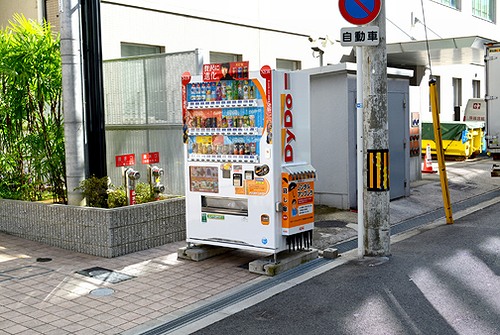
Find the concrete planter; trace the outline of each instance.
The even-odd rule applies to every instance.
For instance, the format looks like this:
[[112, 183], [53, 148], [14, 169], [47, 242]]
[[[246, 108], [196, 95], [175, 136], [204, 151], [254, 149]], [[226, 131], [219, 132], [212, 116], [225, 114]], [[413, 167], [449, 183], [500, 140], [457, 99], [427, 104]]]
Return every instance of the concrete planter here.
[[23, 201], [0, 199], [0, 231], [27, 239], [78, 252], [109, 258], [144, 250], [177, 241], [185, 240], [186, 236], [185, 213], [185, 201], [183, 197], [175, 198], [143, 204], [112, 209], [107, 209], [27, 202]]

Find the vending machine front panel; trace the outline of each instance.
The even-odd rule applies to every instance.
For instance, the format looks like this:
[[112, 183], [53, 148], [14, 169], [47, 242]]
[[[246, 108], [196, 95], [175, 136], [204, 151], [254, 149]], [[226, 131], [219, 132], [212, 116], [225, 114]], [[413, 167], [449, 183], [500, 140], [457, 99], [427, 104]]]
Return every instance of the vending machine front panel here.
[[[310, 152], [301, 152], [309, 149], [309, 85], [306, 77], [273, 70], [264, 66], [259, 73], [249, 73], [244, 71], [247, 62], [229, 64], [229, 68], [243, 68], [241, 72], [230, 73], [231, 79], [222, 79], [221, 64], [211, 64], [203, 68], [208, 70], [200, 77], [191, 78], [190, 74], [183, 75], [183, 112], [186, 173], [186, 199], [187, 243], [206, 244], [276, 253], [287, 248], [287, 235], [312, 229], [314, 216], [312, 196], [301, 197], [296, 218], [284, 220], [282, 203], [286, 200], [282, 192], [282, 180], [285, 172], [290, 174], [287, 179], [298, 175], [294, 169], [283, 170], [283, 166], [294, 166], [298, 160], [309, 162]], [[313, 174], [299, 183], [301, 188], [308, 188], [313, 191]], [[308, 170], [313, 171], [309, 164]]]

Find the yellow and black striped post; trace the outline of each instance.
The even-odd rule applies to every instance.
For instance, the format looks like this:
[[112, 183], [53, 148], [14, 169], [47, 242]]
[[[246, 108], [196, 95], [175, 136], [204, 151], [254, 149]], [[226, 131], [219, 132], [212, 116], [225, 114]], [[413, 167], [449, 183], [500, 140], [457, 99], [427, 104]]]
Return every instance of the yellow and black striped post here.
[[381, 149], [377, 150], [367, 149], [367, 191], [389, 191], [389, 149]]

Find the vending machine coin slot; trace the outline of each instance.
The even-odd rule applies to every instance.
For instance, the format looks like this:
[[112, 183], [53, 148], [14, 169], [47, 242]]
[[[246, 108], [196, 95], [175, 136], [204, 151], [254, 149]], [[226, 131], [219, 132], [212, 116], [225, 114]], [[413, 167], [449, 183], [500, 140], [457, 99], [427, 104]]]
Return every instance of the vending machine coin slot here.
[[254, 178], [254, 172], [252, 171], [245, 171], [245, 180], [253, 180]]
[[243, 186], [242, 181], [242, 174], [240, 173], [234, 173], [233, 176], [233, 186], [236, 187], [241, 187]]

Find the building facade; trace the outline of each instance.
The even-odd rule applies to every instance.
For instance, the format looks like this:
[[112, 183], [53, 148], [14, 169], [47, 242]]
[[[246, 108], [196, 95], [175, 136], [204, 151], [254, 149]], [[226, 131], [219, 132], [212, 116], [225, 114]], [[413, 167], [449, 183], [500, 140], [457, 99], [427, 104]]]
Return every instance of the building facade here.
[[[101, 0], [101, 11], [103, 55], [104, 60], [152, 53], [175, 52], [198, 49], [204, 54], [203, 61], [210, 62], [249, 60], [251, 72], [269, 64], [272, 68], [295, 70], [313, 68], [323, 64], [337, 64], [351, 52], [351, 48], [340, 46], [340, 28], [351, 26], [341, 16], [337, 1], [317, 1], [306, 3], [291, 3], [286, 0], [242, 2], [227, 0], [212, 2], [197, 0], [182, 2], [171, 0]], [[411, 46], [414, 41], [439, 40], [448, 43], [456, 43], [453, 38], [479, 36], [488, 41], [500, 40], [500, 29], [498, 23], [498, 10], [495, 0], [413, 0], [409, 1], [385, 0], [387, 26], [386, 38], [388, 44], [407, 43]], [[465, 56], [471, 50], [466, 46], [454, 51], [451, 57], [436, 57], [430, 65], [424, 58], [418, 65], [404, 63], [404, 53], [400, 55], [399, 62], [391, 65], [416, 69], [421, 78], [412, 82], [410, 110], [421, 113], [421, 120], [431, 120], [428, 104], [428, 80], [430, 73], [438, 79], [441, 121], [461, 120], [467, 99], [484, 96], [484, 61], [476, 62]], [[28, 17], [49, 20], [55, 31], [59, 29], [59, 10], [60, 0], [0, 0], [0, 26], [6, 26], [13, 13], [22, 12]]]

